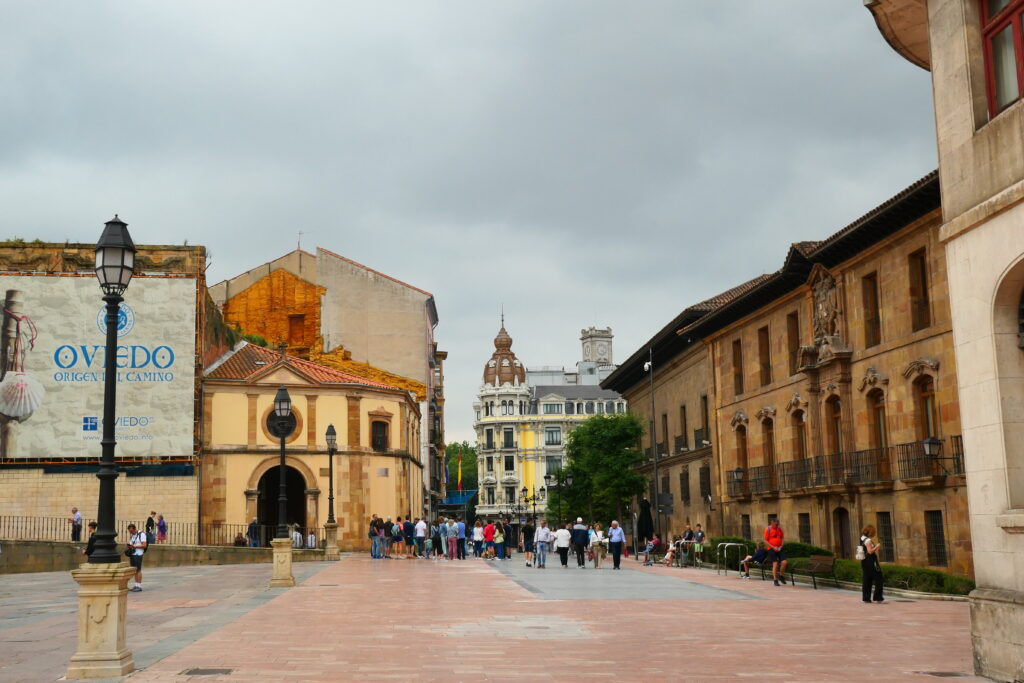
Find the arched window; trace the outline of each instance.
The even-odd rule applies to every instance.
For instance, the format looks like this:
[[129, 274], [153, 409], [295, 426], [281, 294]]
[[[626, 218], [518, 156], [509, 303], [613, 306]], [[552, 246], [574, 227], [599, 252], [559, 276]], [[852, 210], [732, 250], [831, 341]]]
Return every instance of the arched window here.
[[791, 417], [794, 437], [793, 442], [793, 460], [799, 460], [807, 457], [807, 440], [805, 414], [801, 409], [793, 413]]
[[594, 414], [595, 408], [594, 402], [587, 402], [586, 405], [586, 414]]
[[389, 427], [388, 423], [381, 421], [373, 421], [371, 425], [372, 445], [372, 449], [377, 452], [387, 452], [389, 445]]
[[742, 469], [746, 470], [748, 466], [748, 458], [747, 435], [745, 426], [741, 425], [736, 428], [737, 462], [737, 466]]
[[885, 398], [883, 392], [876, 388], [867, 395], [870, 430], [870, 445], [874, 448], [883, 448], [887, 447], [887, 427]]
[[584, 406], [582, 402], [580, 402], [576, 404], [576, 414], [580, 415], [584, 414]]
[[927, 375], [922, 375], [914, 384], [915, 401], [917, 412], [917, 431], [919, 439], [923, 440], [932, 437], [938, 437], [938, 419], [935, 396], [934, 382], [933, 378]]
[[838, 397], [832, 396], [826, 403], [826, 418], [828, 445], [830, 453], [834, 454], [841, 453], [843, 449], [842, 414], [842, 410], [840, 401]]

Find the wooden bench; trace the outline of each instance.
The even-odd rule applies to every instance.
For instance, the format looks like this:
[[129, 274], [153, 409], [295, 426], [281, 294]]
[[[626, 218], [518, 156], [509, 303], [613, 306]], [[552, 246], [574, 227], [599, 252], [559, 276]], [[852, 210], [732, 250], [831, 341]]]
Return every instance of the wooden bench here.
[[[816, 580], [817, 575], [831, 576], [837, 588], [839, 587], [838, 580], [835, 574], [835, 556], [830, 556], [814, 555], [809, 558], [807, 567], [801, 573], [806, 572], [812, 579], [812, 586], [817, 589]], [[791, 582], [796, 572], [796, 569], [791, 569]]]

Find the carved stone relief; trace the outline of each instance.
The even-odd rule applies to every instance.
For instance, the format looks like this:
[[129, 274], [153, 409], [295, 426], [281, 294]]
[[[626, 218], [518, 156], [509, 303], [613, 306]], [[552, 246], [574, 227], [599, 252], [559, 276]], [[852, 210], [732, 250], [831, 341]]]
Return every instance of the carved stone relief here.
[[735, 429], [736, 427], [742, 425], [746, 425], [749, 423], [749, 419], [742, 409], [736, 412], [730, 422], [731, 426]]
[[927, 370], [933, 372], [938, 370], [939, 364], [939, 360], [922, 357], [910, 362], [906, 368], [902, 371], [902, 375], [908, 379], [913, 375], [920, 375]]
[[864, 376], [861, 380], [857, 390], [864, 392], [868, 387], [875, 388], [879, 388], [883, 387], [889, 383], [889, 379], [880, 373], [872, 366], [867, 369]]

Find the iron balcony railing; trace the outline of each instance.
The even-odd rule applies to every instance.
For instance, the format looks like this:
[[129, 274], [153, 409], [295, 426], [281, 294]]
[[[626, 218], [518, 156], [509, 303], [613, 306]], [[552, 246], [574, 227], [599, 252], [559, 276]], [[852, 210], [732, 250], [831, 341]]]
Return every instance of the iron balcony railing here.
[[750, 483], [750, 491], [755, 494], [769, 491], [776, 490], [777, 486], [774, 466], [769, 465], [750, 468], [748, 475]]
[[962, 438], [959, 434], [950, 438], [950, 452], [948, 456], [944, 454], [946, 443], [942, 444], [937, 455], [931, 456], [925, 453], [923, 442], [914, 442], [897, 446], [897, 462], [899, 478], [907, 479], [964, 474], [964, 456]]
[[681, 452], [684, 449], [688, 449], [688, 443], [686, 435], [678, 435], [674, 437], [674, 452], [677, 453]]
[[734, 474], [730, 472], [727, 489], [729, 495], [733, 497], [744, 497], [748, 496], [750, 492], [749, 487], [749, 482], [747, 478], [747, 473], [743, 471], [741, 478], [737, 479]]
[[[710, 433], [708, 429], [704, 428], [694, 429], [694, 434], [693, 449], [696, 450], [710, 446]], [[707, 440], [707, 444], [703, 443]]]

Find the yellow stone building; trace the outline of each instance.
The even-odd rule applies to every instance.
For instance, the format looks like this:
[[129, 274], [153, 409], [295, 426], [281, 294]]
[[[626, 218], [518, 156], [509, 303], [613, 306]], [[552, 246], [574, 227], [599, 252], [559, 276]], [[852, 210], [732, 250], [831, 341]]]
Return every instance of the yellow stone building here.
[[203, 456], [201, 473], [202, 519], [207, 525], [245, 525], [255, 518], [261, 526], [278, 524], [279, 442], [266, 426], [278, 386], [288, 388], [298, 425], [286, 442], [287, 523], [314, 530], [319, 540], [327, 518], [330, 467], [325, 435], [329, 423], [337, 432], [338, 453], [334, 456], [335, 517], [339, 526], [339, 546], [343, 549], [369, 549], [365, 526], [372, 513], [388, 517], [423, 514], [422, 463], [410, 452], [410, 444], [419, 444], [420, 414], [416, 397], [408, 391], [242, 341], [205, 371], [203, 399]]

